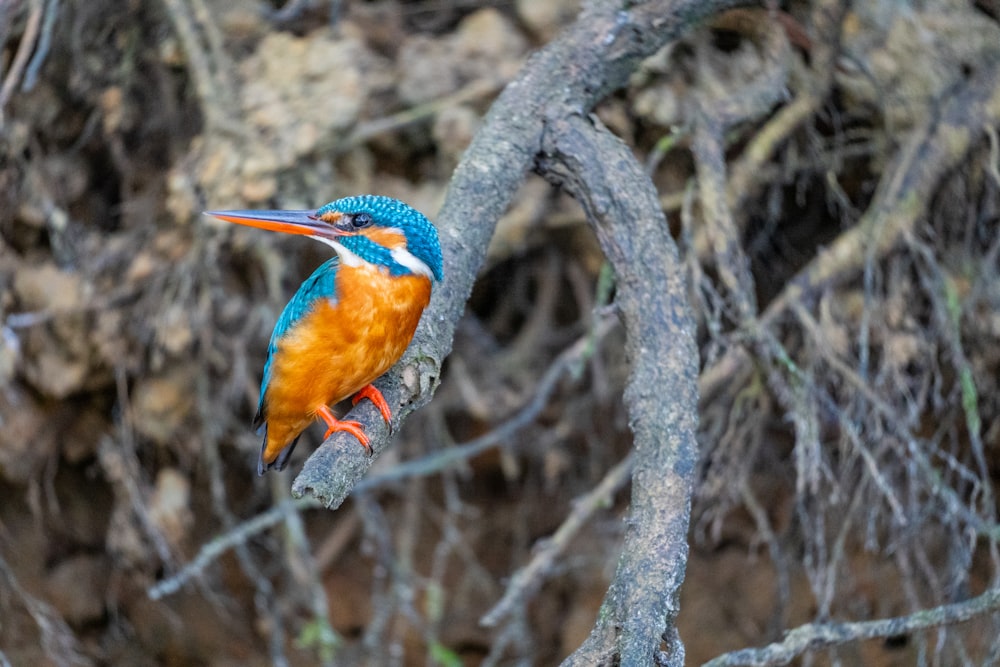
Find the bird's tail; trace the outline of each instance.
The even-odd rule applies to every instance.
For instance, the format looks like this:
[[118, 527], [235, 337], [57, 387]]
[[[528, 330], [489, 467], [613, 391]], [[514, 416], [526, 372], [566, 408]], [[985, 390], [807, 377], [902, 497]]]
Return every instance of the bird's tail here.
[[265, 424], [263, 431], [263, 440], [258, 460], [258, 464], [257, 468], [258, 476], [262, 476], [269, 470], [281, 471], [285, 468], [296, 445], [300, 436], [295, 437], [295, 439], [278, 453], [277, 457], [272, 462], [265, 462], [265, 453], [267, 449], [267, 429]]

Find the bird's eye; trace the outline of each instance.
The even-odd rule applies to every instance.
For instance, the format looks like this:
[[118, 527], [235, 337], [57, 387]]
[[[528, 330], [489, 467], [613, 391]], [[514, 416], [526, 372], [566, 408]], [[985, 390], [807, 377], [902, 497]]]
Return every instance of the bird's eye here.
[[373, 218], [369, 213], [362, 212], [351, 215], [351, 226], [355, 229], [360, 229], [368, 226], [373, 223]]

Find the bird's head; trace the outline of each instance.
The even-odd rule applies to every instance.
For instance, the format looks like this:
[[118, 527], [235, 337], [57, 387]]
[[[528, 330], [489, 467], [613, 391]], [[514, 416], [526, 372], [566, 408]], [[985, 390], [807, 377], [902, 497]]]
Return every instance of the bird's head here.
[[209, 211], [205, 213], [223, 220], [268, 230], [309, 236], [333, 247], [344, 263], [350, 266], [369, 264], [385, 269], [394, 275], [419, 274], [438, 281], [442, 280], [442, 256], [436, 228], [424, 215], [404, 203], [389, 197], [369, 195], [341, 198], [315, 210], [295, 211], [259, 210]]

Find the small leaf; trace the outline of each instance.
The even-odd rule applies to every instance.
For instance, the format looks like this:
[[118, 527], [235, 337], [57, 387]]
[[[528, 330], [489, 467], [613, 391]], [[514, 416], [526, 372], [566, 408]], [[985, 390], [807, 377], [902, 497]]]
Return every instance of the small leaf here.
[[458, 654], [438, 642], [433, 642], [430, 647], [430, 652], [432, 660], [437, 664], [443, 667], [463, 667], [463, 662]]

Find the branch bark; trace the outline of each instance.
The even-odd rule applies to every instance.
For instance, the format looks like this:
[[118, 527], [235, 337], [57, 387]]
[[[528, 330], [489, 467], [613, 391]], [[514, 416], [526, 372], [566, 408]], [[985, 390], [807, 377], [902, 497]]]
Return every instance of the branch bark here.
[[[697, 458], [696, 442], [698, 354], [694, 339], [694, 325], [675, 248], [653, 187], [629, 149], [594, 119], [573, 115], [550, 122], [543, 146], [546, 157], [539, 163], [545, 175], [568, 189], [581, 202], [617, 275], [617, 303], [626, 327], [626, 351], [632, 366], [624, 395], [635, 437], [636, 460], [632, 480], [632, 502], [618, 571], [603, 604], [598, 623], [584, 645], [566, 661], [567, 665], [607, 663], [617, 654], [621, 665], [653, 664], [665, 629], [670, 629], [679, 610], [677, 596], [686, 565], [691, 490]], [[676, 638], [667, 649], [668, 664], [683, 665], [683, 647]]]
[[[438, 382], [441, 364], [451, 347], [455, 326], [462, 313], [495, 226], [540, 151], [543, 135], [552, 119], [585, 113], [610, 92], [624, 85], [638, 63], [706, 17], [728, 8], [752, 3], [747, 0], [663, 0], [641, 3], [607, 0], [589, 3], [579, 18], [561, 37], [531, 57], [517, 78], [501, 93], [454, 173], [446, 200], [437, 219], [445, 261], [446, 279], [438, 285], [413, 342], [401, 362], [377, 383], [394, 411], [394, 428], [411, 412], [428, 402]], [[334, 434], [309, 458], [293, 486], [294, 495], [312, 494], [329, 508], [337, 507], [373, 463], [348, 435]], [[363, 422], [377, 456], [388, 445], [389, 433], [376, 409], [364, 400], [351, 411], [350, 418]]]
[[1000, 589], [993, 588], [988, 590], [979, 596], [960, 602], [922, 610], [909, 615], [863, 622], [827, 623], [809, 623], [789, 631], [781, 642], [776, 642], [762, 648], [743, 649], [721, 655], [706, 663], [703, 667], [721, 667], [748, 666], [761, 667], [787, 664], [806, 652], [857, 641], [905, 635], [937, 627], [964, 622], [1000, 609]]
[[[455, 172], [438, 221], [446, 268], [446, 279], [436, 290], [413, 343], [401, 363], [377, 384], [394, 410], [395, 424], [431, 398], [454, 333], [498, 218], [506, 210], [527, 169], [534, 166], [550, 179], [568, 188], [581, 202], [618, 277], [617, 300], [626, 328], [626, 346], [632, 365], [625, 396], [636, 448], [631, 505], [620, 563], [592, 635], [566, 664], [650, 664], [659, 657], [661, 641], [667, 636], [667, 664], [683, 665], [683, 648], [673, 628], [678, 592], [686, 564], [690, 494], [696, 459], [697, 351], [677, 255], [652, 184], [626, 146], [586, 114], [607, 94], [623, 85], [638, 63], [712, 13], [748, 2], [737, 0], [669, 0], [633, 2], [603, 0], [588, 3], [577, 21], [560, 38], [530, 58], [518, 77], [499, 96]], [[292, 487], [295, 495], [311, 494], [331, 509], [339, 505], [371, 464], [352, 437], [335, 434], [310, 457]], [[362, 401], [351, 413], [369, 432], [376, 457], [387, 446], [388, 430], [373, 407]]]

